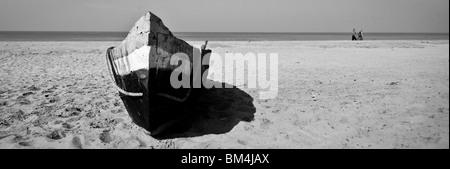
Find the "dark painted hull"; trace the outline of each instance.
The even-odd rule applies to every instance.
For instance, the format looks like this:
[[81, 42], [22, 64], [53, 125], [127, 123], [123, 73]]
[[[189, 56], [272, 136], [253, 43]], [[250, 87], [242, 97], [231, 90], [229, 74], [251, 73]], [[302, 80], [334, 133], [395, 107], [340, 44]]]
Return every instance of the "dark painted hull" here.
[[[209, 66], [204, 64], [201, 68], [201, 74], [194, 74], [195, 71], [191, 71], [191, 88], [181, 88], [175, 89], [170, 84], [170, 76], [173, 70], [174, 69], [161, 69], [151, 68], [148, 70], [142, 69], [123, 76], [115, 74], [115, 70], [111, 70], [111, 72], [117, 87], [125, 91], [130, 92], [142, 93], [142, 96], [132, 96], [119, 92], [120, 97], [124, 104], [130, 117], [135, 124], [145, 129], [151, 133], [151, 135], [157, 135], [176, 120], [188, 115], [186, 110], [195, 102], [203, 87], [201, 88], [192, 88], [192, 82], [198, 78], [202, 78], [203, 73], [207, 73]], [[212, 50], [202, 50], [201, 53], [202, 58], [210, 54]], [[112, 65], [113, 64], [113, 60], [110, 54], [111, 47], [107, 53], [108, 62]], [[173, 96], [176, 98], [187, 98], [181, 101], [170, 97], [165, 97], [168, 95]]]

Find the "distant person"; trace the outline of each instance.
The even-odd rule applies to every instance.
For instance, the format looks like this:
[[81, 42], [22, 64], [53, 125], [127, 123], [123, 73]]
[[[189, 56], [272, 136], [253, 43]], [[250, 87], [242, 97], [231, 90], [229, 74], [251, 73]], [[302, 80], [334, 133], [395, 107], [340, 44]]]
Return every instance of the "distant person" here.
[[358, 40], [357, 37], [358, 36], [356, 32], [356, 29], [353, 29], [352, 41], [354, 41]]
[[363, 30], [361, 29], [358, 34], [358, 40], [361, 40], [362, 42], [363, 38]]

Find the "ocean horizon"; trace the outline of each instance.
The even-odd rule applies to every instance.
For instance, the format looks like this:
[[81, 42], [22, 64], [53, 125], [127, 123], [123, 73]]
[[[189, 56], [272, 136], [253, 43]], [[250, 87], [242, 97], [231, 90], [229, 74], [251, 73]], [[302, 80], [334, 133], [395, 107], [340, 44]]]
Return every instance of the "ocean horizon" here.
[[[270, 32], [265, 33], [261, 32], [174, 32], [173, 34], [177, 37], [186, 41], [202, 41], [206, 40], [213, 41], [332, 41], [351, 40], [351, 32], [346, 33], [342, 32], [335, 33], [329, 32], [304, 32], [292, 33]], [[0, 41], [122, 41], [127, 36], [128, 32], [86, 32], [64, 31], [0, 31]], [[449, 40], [449, 33], [386, 33], [368, 32], [364, 34], [364, 40]]]

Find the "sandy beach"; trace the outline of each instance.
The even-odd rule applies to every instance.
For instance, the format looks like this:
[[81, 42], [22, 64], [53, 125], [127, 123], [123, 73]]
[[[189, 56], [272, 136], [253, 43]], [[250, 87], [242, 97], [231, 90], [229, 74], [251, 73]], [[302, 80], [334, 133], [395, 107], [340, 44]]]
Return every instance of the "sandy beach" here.
[[[210, 42], [208, 47], [218, 54], [231, 53], [279, 53], [279, 86], [278, 95], [275, 99], [261, 100], [258, 96], [259, 89], [248, 89], [242, 84], [233, 89], [211, 89], [203, 92], [193, 110], [203, 110], [199, 114], [184, 120], [172, 128], [173, 132], [161, 138], [154, 138], [131, 121], [117, 91], [112, 84], [106, 65], [105, 52], [108, 47], [115, 46], [121, 42], [0, 42], [0, 148], [80, 148], [84, 149], [103, 148], [185, 149], [198, 148], [203, 149], [254, 148], [394, 148], [449, 148], [449, 41], [334, 41], [250, 42], [246, 41], [232, 42]], [[188, 42], [197, 46], [203, 42]], [[225, 81], [218, 83], [232, 83]]]

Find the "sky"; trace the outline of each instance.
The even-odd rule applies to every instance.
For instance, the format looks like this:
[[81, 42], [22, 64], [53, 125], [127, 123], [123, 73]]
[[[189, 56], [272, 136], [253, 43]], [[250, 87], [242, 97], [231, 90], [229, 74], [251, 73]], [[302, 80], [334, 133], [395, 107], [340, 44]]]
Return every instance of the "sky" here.
[[174, 32], [350, 32], [353, 28], [362, 29], [366, 32], [404, 32], [449, 33], [449, 0], [0, 0], [0, 31], [128, 31], [139, 18], [148, 11], [150, 11], [160, 17], [167, 26]]

